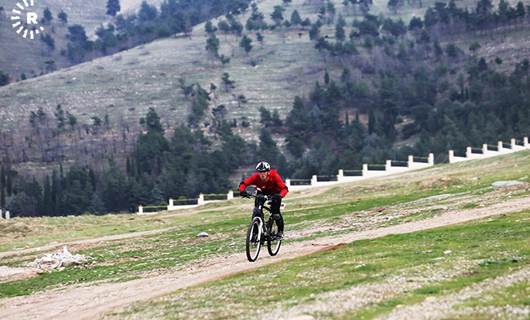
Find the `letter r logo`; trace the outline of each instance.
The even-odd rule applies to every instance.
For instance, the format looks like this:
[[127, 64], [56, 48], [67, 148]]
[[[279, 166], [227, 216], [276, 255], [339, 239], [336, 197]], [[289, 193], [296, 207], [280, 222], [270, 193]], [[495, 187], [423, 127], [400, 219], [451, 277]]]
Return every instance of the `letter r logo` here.
[[28, 12], [27, 15], [27, 24], [38, 24], [38, 17], [37, 13], [33, 12]]

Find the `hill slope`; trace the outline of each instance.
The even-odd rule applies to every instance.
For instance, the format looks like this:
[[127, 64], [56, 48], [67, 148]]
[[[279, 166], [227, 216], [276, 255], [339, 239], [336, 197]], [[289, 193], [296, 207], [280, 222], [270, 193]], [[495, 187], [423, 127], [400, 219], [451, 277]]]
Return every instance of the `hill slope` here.
[[[0, 139], [0, 150], [10, 150], [10, 160], [17, 162], [50, 162], [65, 161], [92, 162], [87, 157], [100, 158], [94, 150], [103, 149], [110, 154], [125, 154], [130, 151], [140, 130], [139, 119], [144, 116], [150, 107], [155, 108], [168, 132], [178, 123], [186, 123], [191, 104], [181, 88], [179, 79], [183, 79], [187, 85], [197, 83], [208, 90], [212, 83], [218, 88], [210, 93], [209, 111], [220, 104], [226, 107], [225, 119], [238, 121], [237, 132], [247, 140], [254, 139], [260, 126], [258, 108], [262, 106], [277, 111], [284, 117], [291, 108], [294, 96], [308, 94], [315, 81], [322, 79], [326, 69], [333, 78], [338, 78], [343, 69], [344, 61], [327, 57], [314, 48], [315, 43], [309, 39], [308, 30], [293, 28], [262, 32], [265, 38], [263, 46], [258, 43], [254, 32], [250, 33], [254, 48], [248, 55], [239, 47], [239, 36], [218, 34], [221, 43], [220, 53], [231, 58], [230, 63], [224, 65], [208, 56], [205, 49], [206, 37], [203, 24], [195, 27], [191, 38], [168, 38], [43, 76], [0, 88], [0, 126], [5, 133]], [[35, 133], [29, 122], [30, 114], [41, 108], [48, 116], [49, 122], [44, 126], [50, 130], [55, 129], [54, 112], [58, 104], [77, 118], [78, 126], [66, 135], [59, 135], [53, 143], [48, 142], [44, 151], [32, 142]], [[288, 5], [284, 17], [288, 18], [293, 10], [297, 9], [303, 18], [316, 19], [322, 1], [297, 0]], [[381, 55], [366, 52], [358, 57], [357, 65], [361, 66], [381, 62]], [[273, 7], [282, 2], [275, 0], [258, 1], [259, 8], [269, 22]], [[343, 14], [349, 24], [361, 13], [342, 7], [342, 1], [333, 1], [339, 13]], [[519, 53], [496, 51], [501, 56], [508, 55], [507, 61], [517, 61], [518, 54], [525, 54], [527, 42], [522, 42]], [[220, 77], [226, 72], [235, 83], [235, 89], [225, 91]], [[352, 72], [354, 80], [368, 80], [377, 75], [370, 75], [359, 68]], [[334, 24], [322, 26], [321, 34], [334, 37]], [[212, 114], [207, 112], [206, 118], [200, 125], [206, 132], [213, 121]], [[105, 129], [93, 128], [94, 118], [107, 119]], [[374, 4], [374, 14], [388, 10], [380, 0]], [[469, 43], [463, 35], [460, 40], [465, 51]], [[238, 18], [243, 24], [250, 12]], [[483, 45], [481, 50], [490, 50], [491, 46]], [[502, 46], [497, 39], [494, 48]], [[425, 2], [419, 12], [429, 4]], [[241, 126], [248, 121], [249, 126]]]
[[[51, 25], [46, 26], [45, 33], [51, 35], [55, 42], [55, 50], [51, 50], [40, 40], [31, 41], [21, 37], [12, 30], [10, 19], [11, 11], [17, 1], [0, 0], [0, 7], [5, 8], [0, 13], [0, 40], [8, 45], [3, 46], [0, 52], [0, 69], [10, 75], [13, 79], [20, 80], [20, 76], [24, 73], [28, 78], [40, 75], [42, 71], [48, 73], [45, 62], [51, 60], [55, 60], [55, 68], [62, 68], [71, 64], [66, 58], [60, 54], [61, 50], [66, 48], [66, 42], [67, 26], [78, 24], [84, 27], [89, 37], [94, 37], [97, 27], [110, 21], [110, 17], [106, 14], [106, 6], [107, 0], [83, 1], [69, 1], [47, 0], [35, 1], [34, 9], [41, 17], [45, 8], [49, 8], [53, 16]], [[136, 11], [140, 6], [141, 0], [122, 0], [120, 3], [123, 14]], [[57, 16], [62, 9], [68, 16], [68, 25], [63, 25], [59, 20]], [[148, 3], [158, 5], [162, 2], [158, 0], [149, 0]]]
[[[438, 165], [431, 168], [384, 178], [291, 194], [286, 199], [287, 240], [278, 257], [268, 258], [262, 255], [255, 265], [244, 261], [242, 242], [251, 204], [245, 200], [239, 199], [183, 214], [144, 217], [124, 216], [90, 216], [0, 221], [7, 238], [2, 244], [3, 251], [19, 246], [31, 247], [52, 241], [96, 237], [146, 228], [160, 229], [160, 233], [138, 234], [136, 238], [118, 237], [106, 240], [78, 242], [71, 247], [74, 252], [92, 256], [92, 263], [82, 268], [73, 267], [3, 283], [0, 289], [0, 316], [14, 315], [68, 317], [69, 313], [58, 315], [55, 311], [66, 307], [78, 317], [92, 318], [110, 312], [107, 316], [132, 317], [236, 317], [291, 314], [298, 315], [324, 311], [331, 316], [364, 317], [384, 316], [390, 312], [403, 315], [416, 309], [416, 315], [428, 315], [430, 310], [420, 302], [447, 301], [441, 311], [472, 313], [492, 311], [486, 307], [507, 305], [527, 313], [526, 296], [530, 252], [527, 241], [530, 206], [528, 184], [516, 189], [493, 189], [492, 181], [514, 179], [528, 183], [529, 151], [515, 154], [453, 165]], [[23, 267], [42, 252], [21, 251], [2, 256], [3, 263], [11, 267]], [[116, 314], [116, 308], [147, 299], [146, 303], [134, 305], [124, 313]], [[461, 303], [468, 303], [481, 308], [463, 311], [454, 307]], [[15, 237], [24, 227], [31, 231], [26, 238]], [[203, 240], [195, 236], [200, 231], [207, 231], [211, 236]], [[449, 225], [486, 217], [490, 219], [447, 227]], [[152, 298], [179, 290], [161, 300]], [[502, 311], [512, 316], [512, 308]], [[463, 294], [470, 291], [487, 295]], [[461, 298], [453, 300], [453, 293], [459, 294]], [[47, 290], [62, 285], [62, 290]], [[114, 280], [104, 284], [100, 280]]]

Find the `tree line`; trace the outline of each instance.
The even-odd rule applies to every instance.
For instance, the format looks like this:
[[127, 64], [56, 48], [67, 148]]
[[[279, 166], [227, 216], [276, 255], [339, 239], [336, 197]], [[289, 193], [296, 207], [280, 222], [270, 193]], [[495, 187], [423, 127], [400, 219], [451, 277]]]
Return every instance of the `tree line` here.
[[193, 26], [218, 16], [229, 13], [236, 14], [246, 9], [250, 0], [225, 0], [221, 1], [211, 0], [166, 0], [161, 4], [160, 9], [143, 1], [137, 14], [126, 15], [118, 14], [120, 8], [118, 3], [112, 1], [107, 4], [107, 13], [114, 16], [113, 21], [105, 26], [99, 27], [96, 31], [96, 40], [92, 41], [87, 38], [84, 28], [80, 25], [69, 26], [67, 53], [68, 58], [74, 63], [82, 62], [87, 55], [94, 51], [102, 55], [110, 54], [149, 42], [156, 39], [182, 33], [189, 36]]
[[[288, 170], [286, 161], [272, 137], [268, 129], [264, 128], [261, 132], [258, 143], [248, 142], [233, 133], [230, 125], [224, 122], [217, 126], [215, 134], [210, 140], [200, 130], [184, 125], [176, 127], [171, 137], [165, 136], [158, 114], [152, 109], [140, 120], [145, 132], [139, 134], [134, 152], [126, 159], [125, 164], [118, 163], [111, 158], [103, 171], [99, 172], [90, 167], [75, 164], [66, 169], [61, 165], [50, 174], [41, 179], [17, 172], [7, 160], [3, 161], [0, 167], [0, 208], [8, 208], [14, 216], [48, 216], [90, 213], [100, 214], [112, 212], [135, 212], [138, 205], [165, 205], [168, 198], [196, 198], [199, 193], [223, 193], [236, 187], [229, 180], [235, 169], [252, 165], [259, 160], [268, 159], [284, 170]], [[277, 121], [275, 115], [266, 121]]]

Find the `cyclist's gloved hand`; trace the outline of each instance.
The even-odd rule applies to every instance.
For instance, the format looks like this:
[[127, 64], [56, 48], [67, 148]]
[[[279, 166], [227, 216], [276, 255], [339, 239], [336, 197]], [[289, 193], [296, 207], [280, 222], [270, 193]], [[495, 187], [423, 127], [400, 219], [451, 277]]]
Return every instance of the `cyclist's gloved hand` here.
[[248, 196], [249, 198], [249, 193], [245, 190], [244, 190], [240, 192], [240, 196], [243, 197], [247, 198]]

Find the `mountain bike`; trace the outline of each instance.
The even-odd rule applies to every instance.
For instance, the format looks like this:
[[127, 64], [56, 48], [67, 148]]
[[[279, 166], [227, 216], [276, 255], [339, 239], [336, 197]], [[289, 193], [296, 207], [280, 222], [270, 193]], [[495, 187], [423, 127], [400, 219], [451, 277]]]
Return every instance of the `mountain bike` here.
[[[280, 249], [282, 239], [278, 235], [278, 227], [276, 221], [272, 217], [270, 206], [271, 198], [265, 195], [259, 194], [257, 191], [253, 193], [249, 193], [249, 197], [255, 198], [255, 206], [253, 210], [252, 219], [249, 225], [246, 238], [246, 252], [247, 258], [250, 262], [254, 262], [258, 258], [262, 245], [267, 241], [267, 248], [270, 255], [273, 256], [277, 255]], [[268, 216], [265, 222], [264, 210], [268, 212]]]

